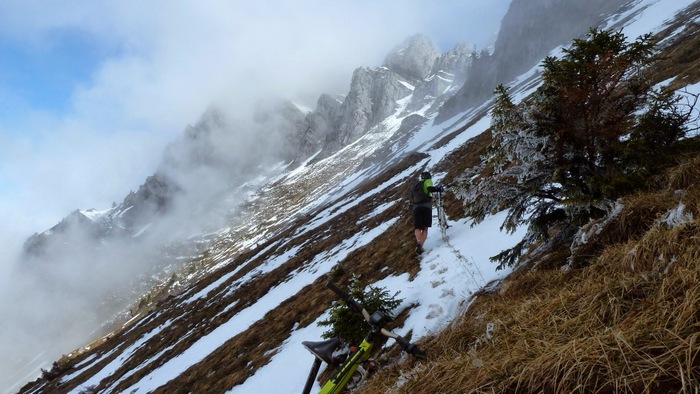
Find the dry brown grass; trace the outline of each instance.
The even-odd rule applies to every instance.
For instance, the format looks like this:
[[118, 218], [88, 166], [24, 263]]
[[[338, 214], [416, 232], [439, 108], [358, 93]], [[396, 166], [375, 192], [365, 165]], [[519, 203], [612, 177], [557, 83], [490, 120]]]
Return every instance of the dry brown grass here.
[[591, 262], [600, 252], [606, 246], [627, 240], [637, 238], [649, 230], [659, 218], [678, 202], [674, 199], [670, 199], [667, 192], [657, 192], [630, 196], [623, 198], [617, 203], [625, 208], [611, 217], [595, 221], [590, 223], [583, 228], [584, 233], [589, 234], [587, 242], [573, 246], [570, 259], [572, 266], [579, 268]]
[[668, 183], [668, 190], [672, 191], [681, 190], [685, 190], [699, 187], [698, 180], [700, 180], [700, 157], [694, 157], [681, 163], [681, 164], [669, 172]]
[[688, 21], [696, 20], [700, 13], [700, 8], [696, 7], [682, 17], [677, 19], [664, 31], [660, 33], [661, 35], [668, 34], [682, 27], [685, 27], [686, 38], [678, 39], [672, 42], [665, 50], [663, 56], [664, 58], [655, 71], [659, 80], [665, 80], [669, 78], [674, 78], [669, 87], [673, 89], [679, 89], [687, 85], [700, 81], [700, 71], [697, 66], [700, 61], [700, 41], [694, 38], [700, 30], [700, 25], [694, 22], [688, 23]]
[[[661, 191], [624, 198], [622, 211], [590, 236], [595, 248], [589, 249], [588, 261], [582, 268], [567, 270], [521, 270], [511, 275], [498, 290], [479, 294], [464, 315], [443, 333], [422, 343], [430, 352], [430, 361], [421, 365], [410, 362], [389, 368], [386, 373], [365, 385], [361, 393], [693, 393], [700, 391], [700, 197], [700, 155], [682, 164], [669, 173], [667, 186]], [[680, 215], [677, 209], [682, 206], [686, 215]]]

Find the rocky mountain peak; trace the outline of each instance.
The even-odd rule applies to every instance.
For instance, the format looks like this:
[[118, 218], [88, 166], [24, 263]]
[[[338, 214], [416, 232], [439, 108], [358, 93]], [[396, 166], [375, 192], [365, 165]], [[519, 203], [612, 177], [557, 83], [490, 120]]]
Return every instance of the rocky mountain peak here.
[[431, 40], [425, 36], [421, 35], [415, 35], [408, 38], [400, 45], [393, 49], [385, 59], [383, 66], [387, 68], [401, 76], [410, 80], [422, 80], [428, 76], [434, 65], [435, 61], [440, 55], [438, 51]]
[[442, 72], [453, 74], [455, 83], [463, 83], [466, 77], [467, 72], [472, 63], [474, 56], [475, 48], [469, 44], [465, 43], [460, 43], [451, 50], [442, 55], [437, 58], [430, 72], [430, 76], [437, 75]]
[[305, 159], [321, 149], [326, 138], [332, 131], [336, 129], [338, 120], [340, 116], [340, 109], [345, 97], [323, 94], [317, 99], [317, 108], [306, 116], [306, 122], [303, 129], [301, 130], [300, 135], [298, 158]]
[[332, 122], [335, 126], [327, 136], [324, 143], [325, 155], [331, 154], [346, 145], [358, 139], [368, 130], [382, 121], [396, 110], [398, 100], [407, 96], [411, 93], [411, 89], [402, 81], [399, 74], [388, 68], [383, 67], [378, 69], [359, 68], [354, 71], [352, 79], [350, 91], [341, 105], [338, 109], [338, 117]]
[[406, 109], [407, 113], [419, 110], [427, 105], [432, 105], [434, 108], [440, 105], [449, 97], [461, 86], [463, 85], [467, 78], [468, 71], [472, 64], [475, 56], [475, 50], [469, 44], [464, 43], [456, 45], [456, 47], [435, 59], [434, 63], [428, 76], [416, 84], [411, 102]]

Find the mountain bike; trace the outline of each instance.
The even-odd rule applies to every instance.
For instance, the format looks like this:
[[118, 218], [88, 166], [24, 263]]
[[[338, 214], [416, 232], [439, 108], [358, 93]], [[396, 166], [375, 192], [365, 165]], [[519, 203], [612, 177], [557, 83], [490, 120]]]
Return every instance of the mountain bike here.
[[378, 336], [382, 335], [395, 340], [405, 351], [422, 360], [426, 360], [426, 353], [413, 344], [393, 332], [387, 330], [383, 327], [392, 319], [380, 310], [371, 314], [358, 302], [348, 294], [329, 282], [325, 285], [333, 291], [352, 309], [362, 314], [370, 326], [369, 332], [360, 345], [352, 348], [342, 361], [343, 356], [333, 356], [342, 346], [342, 341], [337, 338], [316, 342], [305, 341], [301, 344], [313, 354], [315, 358], [302, 394], [309, 394], [316, 378], [322, 362], [326, 362], [329, 365], [338, 365], [339, 369], [322, 387], [318, 394], [327, 394], [340, 393], [356, 372], [360, 372], [359, 384], [366, 378], [367, 372], [362, 364], [368, 361]]
[[[437, 213], [438, 223], [440, 228], [443, 241], [447, 241], [447, 229], [449, 227], [444, 209], [443, 200], [443, 192], [436, 192], [437, 197], [436, 199]], [[445, 189], [449, 187], [451, 186], [445, 186]]]

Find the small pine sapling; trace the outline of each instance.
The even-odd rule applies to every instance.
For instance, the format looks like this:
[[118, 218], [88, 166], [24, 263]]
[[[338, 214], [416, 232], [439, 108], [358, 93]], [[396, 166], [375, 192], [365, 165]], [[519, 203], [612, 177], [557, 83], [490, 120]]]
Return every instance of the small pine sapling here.
[[[369, 325], [364, 319], [362, 315], [349, 307], [344, 301], [339, 301], [331, 307], [329, 319], [319, 322], [319, 326], [329, 326], [330, 328], [322, 334], [323, 339], [338, 338], [347, 343], [352, 344], [359, 344], [367, 333]], [[348, 294], [366, 308], [368, 312], [372, 313], [379, 310], [391, 317], [394, 310], [402, 303], [403, 299], [397, 299], [398, 291], [393, 295], [385, 288], [377, 287], [370, 285], [368, 286], [356, 276], [353, 276], [350, 283]]]

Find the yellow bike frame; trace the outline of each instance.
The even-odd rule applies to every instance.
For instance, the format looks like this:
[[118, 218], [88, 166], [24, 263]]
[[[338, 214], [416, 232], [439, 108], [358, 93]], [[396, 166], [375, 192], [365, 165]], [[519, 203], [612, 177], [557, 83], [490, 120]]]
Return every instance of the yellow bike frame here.
[[[341, 392], [363, 362], [368, 360], [372, 351], [376, 337], [381, 334], [386, 337], [395, 339], [405, 351], [421, 359], [426, 359], [426, 354], [415, 345], [410, 343], [400, 336], [383, 328], [390, 319], [382, 311], [377, 311], [372, 315], [360, 304], [330, 282], [325, 285], [337, 294], [354, 310], [361, 313], [372, 328], [360, 345], [357, 350], [350, 354], [345, 362], [341, 365], [340, 370], [333, 375], [320, 390], [318, 394], [337, 394]], [[320, 353], [314, 350], [316, 344], [326, 346], [337, 346], [332, 341], [331, 344], [327, 343], [315, 343], [305, 342], [304, 344], [316, 357], [305, 388], [303, 393], [309, 393], [322, 360], [330, 364], [329, 355], [324, 356], [326, 351]], [[365, 372], [361, 370], [363, 377]]]
[[319, 394], [333, 394], [340, 393], [359, 367], [361, 363], [369, 359], [373, 345], [373, 341], [371, 342], [365, 339], [360, 345], [356, 352], [353, 353], [346, 363], [344, 363], [339, 371], [332, 377], [328, 381], [319, 392]]

